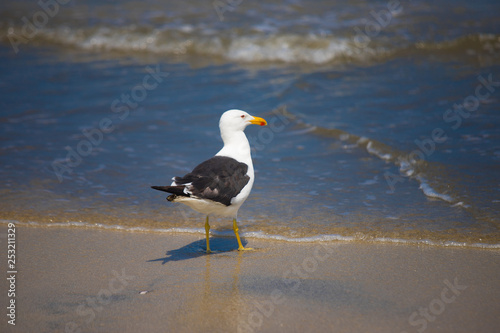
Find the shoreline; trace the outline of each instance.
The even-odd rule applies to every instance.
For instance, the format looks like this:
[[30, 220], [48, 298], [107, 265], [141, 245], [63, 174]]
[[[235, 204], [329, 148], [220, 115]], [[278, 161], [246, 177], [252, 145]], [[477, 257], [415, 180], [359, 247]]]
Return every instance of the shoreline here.
[[[449, 248], [465, 248], [491, 250], [500, 250], [500, 244], [480, 243], [468, 243], [461, 241], [448, 240], [446, 241], [437, 241], [426, 238], [420, 239], [410, 239], [383, 237], [370, 237], [360, 238], [352, 236], [347, 236], [335, 234], [329, 234], [314, 236], [297, 237], [297, 238], [278, 235], [268, 235], [261, 232], [248, 231], [244, 232], [240, 231], [240, 235], [245, 238], [266, 241], [274, 241], [290, 243], [296, 243], [315, 244], [323, 242], [348, 242], [367, 244], [398, 244], [412, 246], [425, 246]], [[0, 221], [0, 226], [3, 224], [14, 223], [18, 226], [40, 228], [73, 228], [89, 230], [101, 230], [125, 232], [138, 233], [172, 235], [184, 234], [189, 235], [205, 235], [205, 228], [190, 228], [176, 227], [156, 229], [157, 228], [135, 227], [128, 227], [119, 225], [81, 222], [58, 222], [50, 223], [28, 222], [22, 222], [4, 219]], [[211, 237], [229, 238], [234, 236], [232, 229], [220, 229], [212, 228], [210, 231]]]
[[[351, 242], [309, 243], [293, 243], [250, 238], [243, 241], [256, 251], [238, 252], [236, 239], [228, 237], [211, 237], [213, 254], [205, 255], [203, 235], [187, 234], [119, 233], [107, 230], [71, 228], [41, 228], [16, 226], [17, 275], [16, 280], [16, 326], [8, 325], [5, 314], [0, 326], [4, 332], [36, 331], [43, 332], [135, 332], [139, 331], [154, 332], [174, 331], [187, 332], [225, 331], [247, 332], [336, 330], [342, 332], [368, 331], [373, 332], [452, 332], [467, 331], [484, 332], [493, 331], [500, 325], [498, 297], [500, 293], [498, 278], [500, 274], [500, 252], [492, 250]], [[2, 291], [2, 307], [6, 311], [7, 293]], [[3, 279], [0, 290], [8, 291], [7, 280]], [[1, 225], [0, 234], [7, 233], [7, 227]], [[2, 238], [1, 246], [7, 250]]]

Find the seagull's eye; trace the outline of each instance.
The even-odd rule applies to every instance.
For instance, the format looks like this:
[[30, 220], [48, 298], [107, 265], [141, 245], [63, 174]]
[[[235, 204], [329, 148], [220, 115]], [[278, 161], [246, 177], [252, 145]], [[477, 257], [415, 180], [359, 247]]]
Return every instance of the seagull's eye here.
[[245, 117], [245, 115], [241, 115], [241, 118], [244, 119]]

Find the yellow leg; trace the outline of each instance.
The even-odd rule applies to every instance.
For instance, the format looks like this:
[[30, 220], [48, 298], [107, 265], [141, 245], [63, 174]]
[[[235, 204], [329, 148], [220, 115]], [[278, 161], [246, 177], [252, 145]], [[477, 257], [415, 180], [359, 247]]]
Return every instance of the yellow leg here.
[[211, 253], [209, 242], [209, 232], [210, 228], [209, 223], [209, 217], [207, 214], [205, 226], [206, 234], [206, 252], [207, 254]]
[[238, 231], [239, 231], [239, 229], [237, 225], [236, 219], [233, 219], [233, 229], [237, 239], [239, 247], [238, 249], [239, 251], [248, 250], [254, 250], [251, 248], [247, 248], [243, 247]]

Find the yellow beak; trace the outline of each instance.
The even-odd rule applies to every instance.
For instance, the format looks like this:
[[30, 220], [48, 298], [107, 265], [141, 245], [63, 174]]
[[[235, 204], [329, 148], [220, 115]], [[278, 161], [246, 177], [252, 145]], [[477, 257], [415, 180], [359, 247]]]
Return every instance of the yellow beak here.
[[267, 121], [265, 119], [258, 117], [252, 117], [254, 118], [250, 120], [250, 123], [253, 124], [263, 126], [267, 125]]

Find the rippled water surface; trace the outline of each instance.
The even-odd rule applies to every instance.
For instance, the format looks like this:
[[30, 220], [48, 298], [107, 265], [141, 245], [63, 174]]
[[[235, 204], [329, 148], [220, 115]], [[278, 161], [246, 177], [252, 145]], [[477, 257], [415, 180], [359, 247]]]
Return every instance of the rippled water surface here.
[[[218, 151], [222, 145], [218, 128], [219, 117], [226, 109], [239, 108], [267, 119], [270, 126], [246, 128], [252, 146], [256, 178], [253, 193], [239, 212], [240, 225], [246, 236], [308, 241], [340, 239], [416, 242], [434, 244], [500, 247], [500, 46], [499, 3], [495, 1], [453, 1], [436, 4], [405, 1], [276, 2], [224, 1], [165, 2], [163, 1], [71, 2], [44, 11], [35, 1], [19, 1], [0, 4], [1, 133], [0, 138], [0, 219], [47, 225], [93, 226], [122, 229], [202, 232], [203, 217], [189, 209], [168, 203], [162, 193], [149, 189], [150, 185], [166, 185]], [[214, 220], [217, 234], [229, 233], [230, 221]]]

